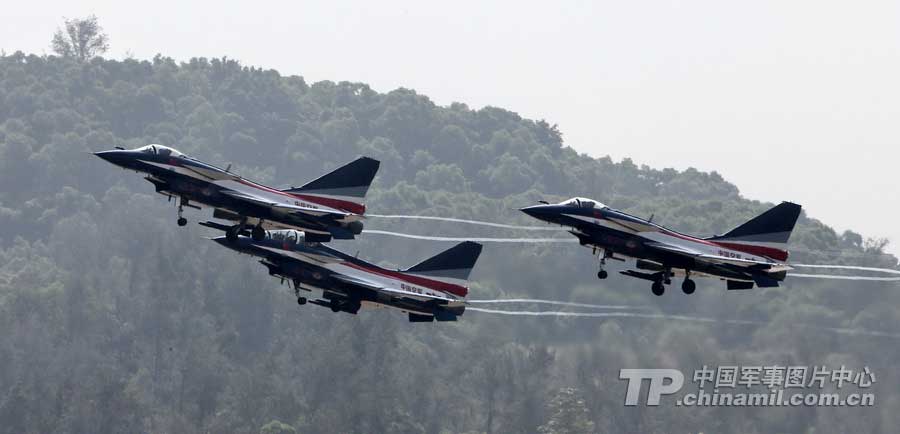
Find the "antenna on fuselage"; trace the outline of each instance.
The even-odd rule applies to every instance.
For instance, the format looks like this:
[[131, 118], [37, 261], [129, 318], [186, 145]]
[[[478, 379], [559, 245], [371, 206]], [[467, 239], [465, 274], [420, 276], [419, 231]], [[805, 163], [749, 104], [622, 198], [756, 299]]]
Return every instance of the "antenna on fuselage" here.
[[229, 163], [226, 168], [225, 170], [226, 172], [230, 172], [230, 168], [232, 167], [232, 163]]
[[655, 212], [653, 215], [652, 213], [648, 220], [648, 222], [651, 222], [651, 224], [655, 215]]

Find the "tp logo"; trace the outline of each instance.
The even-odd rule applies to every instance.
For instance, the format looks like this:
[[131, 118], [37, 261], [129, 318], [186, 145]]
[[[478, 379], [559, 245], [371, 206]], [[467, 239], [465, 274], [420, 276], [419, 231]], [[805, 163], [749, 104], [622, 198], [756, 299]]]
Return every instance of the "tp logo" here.
[[[649, 379], [649, 386], [647, 398], [647, 406], [658, 406], [662, 394], [668, 395], [672, 394], [680, 390], [683, 384], [684, 376], [679, 370], [673, 369], [620, 369], [619, 380], [627, 380], [628, 384], [625, 401], [626, 406], [637, 406], [642, 383], [644, 379]], [[665, 385], [665, 379], [670, 379], [669, 383]]]

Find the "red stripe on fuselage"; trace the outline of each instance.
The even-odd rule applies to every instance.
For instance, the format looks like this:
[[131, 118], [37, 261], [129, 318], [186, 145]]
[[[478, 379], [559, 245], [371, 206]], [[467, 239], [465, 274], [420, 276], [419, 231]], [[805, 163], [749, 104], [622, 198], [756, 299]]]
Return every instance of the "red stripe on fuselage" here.
[[780, 261], [786, 261], [788, 257], [787, 251], [770, 247], [732, 243], [720, 241], [713, 241], [696, 238], [677, 233], [672, 231], [663, 229], [665, 234], [689, 241], [707, 245], [720, 247], [738, 251], [754, 255], [768, 257]]
[[295, 197], [301, 198], [305, 200], [327, 206], [344, 210], [353, 213], [363, 215], [366, 209], [365, 205], [337, 199], [301, 194], [291, 194]]
[[466, 297], [468, 291], [467, 287], [421, 277], [409, 275], [399, 272], [376, 268], [369, 268], [349, 262], [345, 262], [344, 265], [364, 271], [404, 281], [412, 284], [424, 286], [433, 289], [456, 295], [460, 297]]
[[265, 191], [307, 201], [361, 215], [365, 213], [365, 205], [347, 201], [316, 196], [290, 193], [275, 189], [243, 179], [238, 179], [239, 182], [245, 185]]
[[780, 261], [786, 261], [788, 258], [788, 252], [786, 251], [770, 247], [732, 243], [718, 241], [713, 244], [715, 244], [730, 249], [739, 251], [755, 255], [767, 257]]

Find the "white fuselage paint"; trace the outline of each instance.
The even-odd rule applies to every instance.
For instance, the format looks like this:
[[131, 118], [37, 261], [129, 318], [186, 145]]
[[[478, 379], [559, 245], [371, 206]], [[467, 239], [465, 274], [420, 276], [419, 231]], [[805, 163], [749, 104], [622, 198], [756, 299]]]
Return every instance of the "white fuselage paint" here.
[[[620, 222], [613, 220], [570, 214], [563, 214], [568, 217], [630, 234], [652, 241], [674, 246], [703, 255], [707, 255], [773, 264], [778, 266], [782, 264], [769, 258], [751, 254], [722, 246], [691, 240], [689, 236], [680, 237], [661, 231], [656, 226], [629, 222]], [[752, 263], [733, 262], [734, 265], [747, 267], [753, 265]]]
[[[228, 190], [244, 195], [249, 196], [262, 202], [268, 202], [273, 204], [273, 211], [277, 213], [279, 208], [283, 208], [285, 213], [292, 212], [301, 212], [311, 215], [336, 214], [344, 216], [337, 221], [348, 222], [360, 220], [364, 217], [359, 215], [305, 200], [296, 196], [252, 182], [235, 175], [227, 174], [221, 179], [216, 179], [206, 176], [195, 170], [180, 166], [141, 160], [143, 162], [185, 176], [215, 185]], [[272, 226], [289, 227], [273, 222]], [[235, 196], [235, 200], [240, 200], [240, 196]]]
[[[350, 265], [345, 261], [326, 256], [312, 255], [300, 252], [280, 249], [268, 246], [257, 245], [257, 247], [306, 263], [324, 268], [334, 273], [364, 282], [373, 287], [381, 287], [386, 288], [388, 293], [424, 301], [440, 298], [449, 301], [448, 307], [457, 306], [464, 303], [463, 299], [453, 294], [402, 280], [397, 278], [363, 270]], [[421, 313], [431, 315], [427, 311]]]

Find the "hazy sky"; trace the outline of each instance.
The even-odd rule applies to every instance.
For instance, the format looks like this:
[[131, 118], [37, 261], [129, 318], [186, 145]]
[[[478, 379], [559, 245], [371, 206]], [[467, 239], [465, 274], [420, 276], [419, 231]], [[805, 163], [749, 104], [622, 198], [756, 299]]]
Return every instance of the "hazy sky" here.
[[141, 2], [101, 1], [17, 1], [5, 6], [0, 46], [5, 51], [48, 52], [51, 35], [63, 18], [97, 14], [111, 39], [110, 57], [150, 58], [158, 52], [182, 61], [195, 56], [236, 58], [246, 63], [304, 76], [310, 82], [326, 79], [366, 82], [380, 92], [401, 86], [415, 89], [443, 105], [460, 100], [475, 109], [490, 104], [559, 124], [567, 145], [595, 156], [630, 157], [637, 163], [659, 168], [715, 170], [738, 186], [745, 197], [775, 202], [789, 200], [803, 204], [808, 214], [840, 229], [852, 228], [869, 236], [887, 236], [895, 242], [889, 250], [900, 254], [900, 192], [896, 180], [900, 157], [900, 1], [735, 1], [481, 2], [366, 1], [290, 2], [162, 1]]

